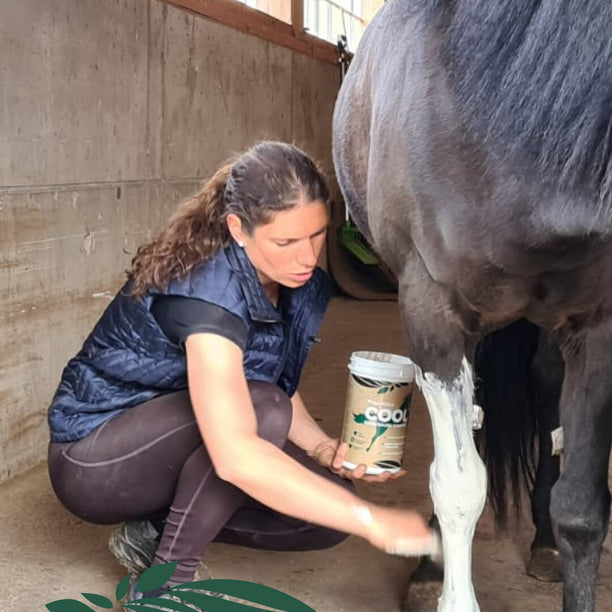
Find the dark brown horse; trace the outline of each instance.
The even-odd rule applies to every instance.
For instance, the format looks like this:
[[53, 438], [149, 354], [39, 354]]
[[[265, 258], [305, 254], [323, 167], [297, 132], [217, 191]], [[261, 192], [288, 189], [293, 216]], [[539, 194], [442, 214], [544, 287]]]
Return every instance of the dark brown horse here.
[[612, 4], [606, 0], [388, 0], [367, 30], [341, 88], [334, 119], [334, 157], [338, 179], [353, 218], [399, 279], [401, 308], [409, 354], [420, 367], [419, 380], [432, 416], [436, 457], [431, 470], [431, 491], [443, 534], [445, 578], [439, 611], [469, 612], [478, 608], [471, 583], [471, 537], [485, 501], [485, 471], [474, 448], [470, 429], [473, 395], [472, 363], [477, 342], [489, 332], [523, 317], [551, 333], [563, 356], [565, 373], [559, 407], [565, 434], [565, 467], [552, 492], [550, 507], [556, 541], [563, 559], [565, 611], [595, 610], [595, 582], [601, 546], [607, 530], [610, 500], [607, 472], [612, 432], [612, 44]]

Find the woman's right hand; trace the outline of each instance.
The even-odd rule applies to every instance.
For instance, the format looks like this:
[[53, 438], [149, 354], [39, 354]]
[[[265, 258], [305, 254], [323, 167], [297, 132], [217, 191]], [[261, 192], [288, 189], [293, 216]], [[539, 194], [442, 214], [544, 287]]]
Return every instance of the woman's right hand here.
[[440, 545], [438, 536], [428, 525], [424, 518], [416, 511], [378, 506], [372, 504], [358, 503], [353, 508], [359, 521], [365, 526], [365, 538], [374, 546], [390, 554], [407, 556], [440, 555]]

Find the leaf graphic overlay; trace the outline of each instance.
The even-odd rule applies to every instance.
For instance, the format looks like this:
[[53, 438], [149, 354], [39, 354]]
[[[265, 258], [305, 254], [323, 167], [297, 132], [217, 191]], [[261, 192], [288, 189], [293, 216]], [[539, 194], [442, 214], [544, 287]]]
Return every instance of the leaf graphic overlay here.
[[127, 593], [129, 586], [129, 575], [122, 580], [117, 584], [115, 595], [117, 601], [121, 600]]
[[247, 581], [227, 579], [210, 579], [188, 583], [171, 588], [169, 592], [182, 598], [186, 601], [198, 605], [204, 605], [206, 612], [223, 612], [233, 610], [249, 610], [258, 609], [254, 606], [240, 604], [203, 593], [194, 592], [190, 589], [200, 589], [233, 597], [252, 603], [287, 612], [315, 612], [314, 609], [295, 598], [279, 590], [260, 584]]
[[[313, 608], [293, 597], [279, 590], [256, 583], [246, 581], [226, 579], [211, 579], [182, 584], [168, 589], [165, 595], [124, 602], [120, 607], [135, 612], [159, 611], [192, 612], [249, 612], [261, 611], [263, 606], [271, 612], [316, 612]], [[177, 561], [150, 568], [143, 573], [138, 582], [137, 590], [145, 592], [161, 588], [173, 574], [177, 565]], [[46, 608], [51, 612], [95, 612], [91, 607], [75, 599], [63, 599], [46, 604]], [[91, 593], [82, 593], [84, 597], [94, 605], [107, 609], [113, 608], [113, 602], [104, 596]], [[128, 589], [129, 577], [125, 577], [116, 587], [117, 600], [122, 599]], [[230, 598], [242, 600], [236, 602]]]
[[81, 593], [88, 601], [97, 606], [108, 609], [112, 609], [114, 604], [111, 600], [103, 596], [95, 594], [89, 593]]
[[165, 598], [157, 597], [153, 598], [144, 598], [140, 600], [132, 601], [122, 604], [123, 608], [137, 612], [153, 610], [157, 612], [171, 610], [178, 612], [196, 612], [192, 606]]
[[408, 394], [400, 406], [400, 410], [405, 411], [407, 416], [408, 414], [409, 416], [412, 395], [413, 394], [409, 393]]
[[92, 608], [77, 600], [71, 599], [62, 599], [46, 604], [46, 608], [51, 612], [95, 612]]
[[179, 561], [175, 561], [170, 563], [162, 564], [151, 567], [144, 571], [137, 584], [136, 590], [140, 592], [145, 592], [154, 590], [163, 586], [173, 574]]

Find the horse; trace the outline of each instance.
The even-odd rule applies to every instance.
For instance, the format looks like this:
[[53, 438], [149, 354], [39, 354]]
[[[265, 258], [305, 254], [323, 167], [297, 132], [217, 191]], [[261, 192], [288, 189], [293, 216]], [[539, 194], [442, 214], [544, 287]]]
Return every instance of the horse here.
[[607, 473], [612, 431], [612, 381], [609, 355], [612, 349], [612, 48], [612, 6], [608, 0], [395, 0], [387, 0], [365, 31], [340, 90], [334, 112], [332, 143], [335, 171], [342, 194], [356, 225], [399, 280], [399, 299], [407, 351], [417, 366], [417, 381], [426, 400], [432, 423], [435, 457], [430, 470], [430, 489], [443, 538], [444, 580], [438, 611], [472, 612], [479, 609], [471, 579], [471, 548], [474, 529], [486, 501], [486, 471], [475, 447], [471, 429], [474, 394], [473, 364], [477, 343], [489, 333], [523, 318], [549, 333], [563, 357], [564, 373], [559, 408], [565, 443], [564, 467], [549, 496], [552, 526], [563, 567], [563, 605], [566, 612], [595, 610], [595, 585], [601, 547], [608, 526], [610, 498]]

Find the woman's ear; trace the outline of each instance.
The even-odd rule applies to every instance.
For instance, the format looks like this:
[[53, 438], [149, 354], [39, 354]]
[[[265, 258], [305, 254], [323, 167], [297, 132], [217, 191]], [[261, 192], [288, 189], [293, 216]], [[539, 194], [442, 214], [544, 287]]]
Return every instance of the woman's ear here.
[[228, 229], [233, 239], [241, 245], [245, 244], [244, 243], [244, 234], [242, 228], [242, 223], [240, 218], [236, 214], [230, 213], [226, 217]]

